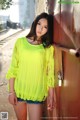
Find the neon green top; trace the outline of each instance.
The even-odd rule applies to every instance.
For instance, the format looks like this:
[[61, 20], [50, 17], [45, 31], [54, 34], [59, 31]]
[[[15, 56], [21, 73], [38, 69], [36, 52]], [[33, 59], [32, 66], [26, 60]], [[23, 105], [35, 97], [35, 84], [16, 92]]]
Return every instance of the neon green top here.
[[15, 78], [15, 82], [14, 87], [17, 97], [22, 98], [25, 100], [28, 99], [26, 100], [40, 101], [44, 101], [46, 98], [48, 94], [48, 88], [50, 87], [54, 87], [54, 59], [53, 57], [54, 47], [52, 46], [48, 48], [44, 48], [42, 44], [38, 45], [34, 45], [28, 42], [27, 38], [26, 37], [20, 38], [16, 41], [14, 48], [11, 63], [9, 69], [6, 75], [6, 79]]

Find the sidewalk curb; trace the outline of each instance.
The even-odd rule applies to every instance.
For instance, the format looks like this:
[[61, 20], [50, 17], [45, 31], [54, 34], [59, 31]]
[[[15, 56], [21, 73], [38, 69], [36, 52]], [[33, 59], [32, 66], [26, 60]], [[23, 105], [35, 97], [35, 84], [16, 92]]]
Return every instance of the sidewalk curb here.
[[8, 38], [9, 37], [21, 31], [23, 31], [23, 29], [21, 29], [17, 31], [12, 33], [13, 34], [10, 34], [6, 36], [5, 36], [5, 32], [4, 35], [5, 37], [4, 38], [0, 39], [0, 41], [1, 41]]

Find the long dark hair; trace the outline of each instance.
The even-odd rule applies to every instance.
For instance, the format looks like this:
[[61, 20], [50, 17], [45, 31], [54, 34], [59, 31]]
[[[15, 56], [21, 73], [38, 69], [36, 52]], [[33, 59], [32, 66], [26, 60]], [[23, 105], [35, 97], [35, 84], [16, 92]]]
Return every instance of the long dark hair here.
[[33, 22], [31, 26], [31, 29], [28, 35], [26, 36], [27, 38], [32, 37], [33, 37], [35, 41], [37, 37], [36, 34], [36, 26], [39, 20], [43, 18], [45, 18], [47, 20], [48, 24], [48, 30], [46, 34], [45, 34], [41, 37], [42, 43], [44, 47], [47, 47], [53, 44], [53, 16], [44, 12], [42, 13], [36, 17], [36, 18]]

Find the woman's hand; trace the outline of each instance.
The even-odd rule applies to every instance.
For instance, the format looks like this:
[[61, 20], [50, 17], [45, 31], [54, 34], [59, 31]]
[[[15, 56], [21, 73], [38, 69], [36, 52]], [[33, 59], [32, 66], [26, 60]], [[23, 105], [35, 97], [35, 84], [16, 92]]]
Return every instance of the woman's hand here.
[[55, 106], [54, 97], [54, 92], [53, 88], [49, 88], [47, 100], [47, 109], [51, 111], [51, 109], [52, 111]]
[[11, 92], [10, 94], [9, 92], [9, 97], [8, 97], [10, 104], [15, 105], [17, 104], [17, 98], [15, 92]]

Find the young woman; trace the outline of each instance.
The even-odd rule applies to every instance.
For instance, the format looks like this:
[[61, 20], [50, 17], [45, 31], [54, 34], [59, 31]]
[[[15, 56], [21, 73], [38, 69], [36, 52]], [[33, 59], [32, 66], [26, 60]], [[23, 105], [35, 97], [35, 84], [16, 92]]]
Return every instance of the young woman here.
[[54, 89], [53, 91], [54, 85], [54, 56], [53, 58], [54, 51], [52, 34], [53, 32], [53, 16], [46, 13], [41, 13], [41, 14], [37, 16], [35, 20], [33, 22], [29, 34], [25, 37], [20, 38], [16, 41], [13, 52], [12, 59], [9, 70], [8, 71], [6, 77], [9, 81], [9, 101], [13, 106], [18, 120], [27, 120], [27, 107], [28, 109], [29, 120], [41, 120], [42, 114], [42, 107], [43, 101], [45, 101], [47, 97], [47, 99], [48, 109], [52, 110], [53, 109], [54, 97], [53, 99]]

